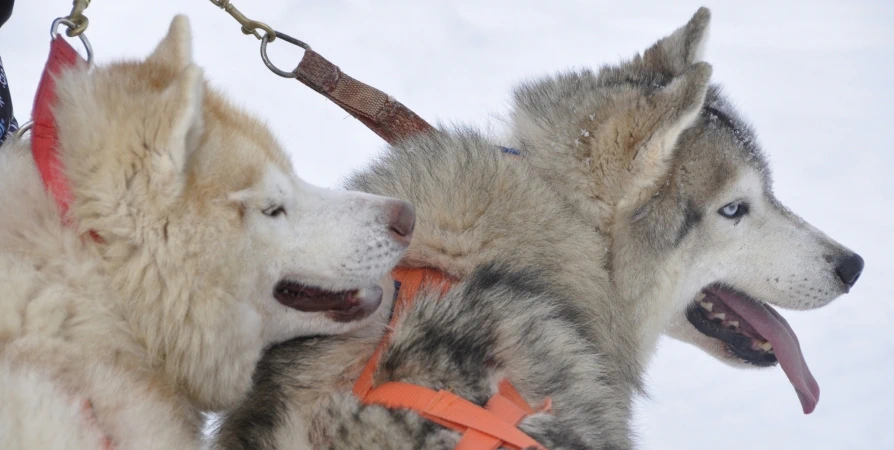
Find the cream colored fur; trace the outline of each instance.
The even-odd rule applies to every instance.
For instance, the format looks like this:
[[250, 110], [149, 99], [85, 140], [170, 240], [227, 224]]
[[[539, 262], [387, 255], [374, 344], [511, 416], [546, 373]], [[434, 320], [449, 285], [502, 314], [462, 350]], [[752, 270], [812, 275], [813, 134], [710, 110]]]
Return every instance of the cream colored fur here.
[[[298, 179], [285, 152], [260, 122], [230, 105], [204, 82], [202, 70], [191, 62], [189, 22], [179, 15], [153, 54], [146, 61], [117, 63], [93, 68], [79, 66], [63, 72], [58, 79], [58, 101], [55, 107], [63, 169], [74, 195], [65, 226], [53, 199], [46, 193], [32, 159], [29, 141], [10, 140], [0, 151], [0, 329], [0, 440], [6, 448], [101, 448], [103, 437], [116, 449], [196, 449], [201, 441], [202, 411], [219, 411], [235, 405], [249, 388], [256, 363], [265, 347], [297, 336], [345, 333], [375, 319], [336, 320], [325, 312], [302, 312], [282, 305], [273, 295], [282, 280], [327, 290], [357, 290], [364, 300], [378, 306], [381, 281], [402, 255], [407, 240], [395, 239], [390, 226], [396, 201], [357, 192], [324, 190]], [[87, 237], [90, 230], [102, 238], [97, 242]]]

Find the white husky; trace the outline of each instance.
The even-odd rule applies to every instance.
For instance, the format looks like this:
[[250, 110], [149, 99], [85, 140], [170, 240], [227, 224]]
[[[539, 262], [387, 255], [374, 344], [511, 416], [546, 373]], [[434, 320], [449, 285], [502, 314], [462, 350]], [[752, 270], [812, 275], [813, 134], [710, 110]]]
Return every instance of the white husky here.
[[416, 216], [410, 203], [362, 193], [330, 191], [303, 183], [295, 174], [286, 154], [265, 127], [207, 86], [201, 70], [191, 62], [189, 21], [181, 16], [173, 20], [168, 35], [145, 61], [117, 63], [89, 70], [83, 65], [60, 74], [56, 110], [62, 167], [73, 195], [65, 227], [61, 213], [41, 182], [26, 141], [10, 140], [0, 152], [0, 440], [5, 448], [196, 448], [201, 442], [202, 411], [221, 410], [235, 405], [250, 388], [252, 373], [264, 347], [298, 336], [342, 333], [362, 326], [382, 302], [383, 289], [393, 289], [386, 276], [409, 244]]

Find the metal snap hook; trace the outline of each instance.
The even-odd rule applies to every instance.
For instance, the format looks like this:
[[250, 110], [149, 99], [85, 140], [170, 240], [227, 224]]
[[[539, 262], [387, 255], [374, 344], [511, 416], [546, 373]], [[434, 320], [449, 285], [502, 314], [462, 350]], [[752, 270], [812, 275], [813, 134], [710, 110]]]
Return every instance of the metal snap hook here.
[[[57, 30], [60, 25], [64, 25], [70, 29], [68, 30], [74, 30], [79, 26], [67, 18], [58, 18], [52, 23], [51, 30], [51, 39], [55, 39], [57, 34]], [[79, 33], [77, 36], [85, 47], [87, 54], [87, 61], [88, 65], [92, 65], [93, 57], [93, 51], [90, 43], [85, 34]]]
[[[220, 8], [232, 16], [241, 26], [241, 30], [245, 35], [253, 34], [257, 39], [262, 40], [264, 36], [273, 36], [268, 39], [272, 42], [275, 38], [275, 32], [270, 26], [262, 22], [250, 19], [240, 12], [235, 6], [230, 3], [230, 0], [210, 0], [212, 4]], [[259, 28], [266, 33], [262, 36], [258, 31]]]
[[69, 30], [66, 32], [66, 36], [73, 37], [81, 35], [87, 28], [89, 24], [89, 19], [83, 15], [84, 10], [89, 6], [91, 0], [74, 0], [72, 9], [67, 19], [73, 22], [73, 26], [69, 26]]

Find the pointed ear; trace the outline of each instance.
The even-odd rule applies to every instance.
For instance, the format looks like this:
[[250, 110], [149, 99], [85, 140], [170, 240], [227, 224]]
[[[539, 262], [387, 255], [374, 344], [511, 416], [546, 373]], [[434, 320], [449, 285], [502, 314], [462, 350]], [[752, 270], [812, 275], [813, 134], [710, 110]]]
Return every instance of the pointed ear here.
[[146, 61], [158, 64], [172, 68], [176, 71], [180, 71], [188, 65], [192, 63], [191, 40], [191, 32], [189, 20], [185, 15], [176, 15], [170, 24], [168, 33], [162, 40]]
[[712, 69], [708, 63], [700, 62], [691, 66], [664, 88], [652, 94], [630, 111], [628, 118], [630, 129], [625, 131], [636, 138], [637, 144], [633, 150], [633, 156], [627, 168], [630, 174], [630, 182], [624, 190], [624, 194], [619, 203], [620, 208], [638, 208], [653, 195], [671, 168], [673, 153], [679, 136], [694, 123], [704, 104]]
[[190, 155], [199, 145], [203, 131], [203, 108], [204, 82], [202, 70], [194, 65], [188, 65], [162, 93], [158, 106], [160, 119], [158, 138], [155, 144], [155, 151], [150, 153], [151, 165], [158, 176], [152, 178], [160, 184], [169, 183], [167, 187], [159, 185], [154, 188], [164, 192], [181, 187], [181, 183], [170, 183], [183, 174]]
[[676, 30], [670, 35], [662, 39], [646, 50], [643, 56], [643, 61], [646, 67], [653, 70], [667, 72], [673, 75], [679, 75], [688, 67], [701, 59], [708, 36], [711, 14], [708, 8], [702, 7], [694, 15], [687, 24]]

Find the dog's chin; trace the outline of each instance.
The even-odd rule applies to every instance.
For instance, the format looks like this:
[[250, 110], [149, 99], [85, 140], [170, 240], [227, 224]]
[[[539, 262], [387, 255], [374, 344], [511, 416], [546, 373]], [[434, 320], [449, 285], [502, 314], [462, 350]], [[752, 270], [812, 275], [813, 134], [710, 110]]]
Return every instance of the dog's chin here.
[[689, 320], [685, 311], [678, 314], [678, 319], [677, 317], [664, 333], [669, 337], [684, 343], [692, 345], [725, 365], [740, 369], [761, 368], [767, 366], [757, 366], [745, 361], [734, 353], [730, 351], [726, 343], [718, 339], [706, 335], [697, 329]]
[[335, 291], [300, 283], [296, 281], [287, 279], [279, 281], [274, 289], [273, 296], [280, 304], [298, 311], [312, 313], [321, 313], [331, 320], [340, 323], [356, 322], [365, 319], [375, 312], [382, 303], [383, 291], [380, 286], [373, 284], [359, 288]]

